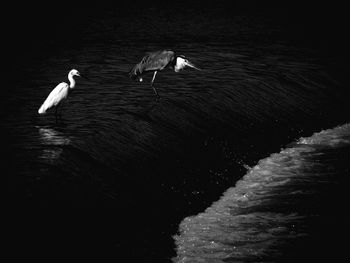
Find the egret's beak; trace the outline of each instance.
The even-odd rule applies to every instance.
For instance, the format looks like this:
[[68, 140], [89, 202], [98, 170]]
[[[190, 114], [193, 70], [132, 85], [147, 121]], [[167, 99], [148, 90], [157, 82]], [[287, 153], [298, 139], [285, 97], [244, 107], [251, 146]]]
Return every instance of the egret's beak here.
[[195, 66], [195, 65], [188, 61], [189, 62], [184, 63], [187, 65], [185, 66], [188, 66], [197, 70], [201, 70], [201, 69]]
[[84, 75], [80, 74], [79, 77], [81, 77], [87, 80], [90, 80]]

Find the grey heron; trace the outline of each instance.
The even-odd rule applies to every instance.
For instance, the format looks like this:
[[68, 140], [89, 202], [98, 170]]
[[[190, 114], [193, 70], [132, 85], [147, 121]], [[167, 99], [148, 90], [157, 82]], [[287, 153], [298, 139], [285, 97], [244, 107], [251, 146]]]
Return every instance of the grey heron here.
[[183, 69], [187, 66], [195, 69], [200, 71], [200, 69], [190, 62], [185, 56], [181, 55], [177, 56], [174, 51], [168, 50], [159, 50], [161, 51], [150, 52], [145, 56], [141, 59], [141, 61], [137, 64], [129, 71], [129, 75], [131, 79], [136, 79], [138, 78], [141, 83], [143, 80], [142, 75], [148, 72], [153, 72], [153, 77], [151, 81], [151, 86], [155, 93], [158, 97], [158, 93], [153, 84], [156, 76], [157, 72], [169, 68], [174, 69], [175, 72], [178, 72]]

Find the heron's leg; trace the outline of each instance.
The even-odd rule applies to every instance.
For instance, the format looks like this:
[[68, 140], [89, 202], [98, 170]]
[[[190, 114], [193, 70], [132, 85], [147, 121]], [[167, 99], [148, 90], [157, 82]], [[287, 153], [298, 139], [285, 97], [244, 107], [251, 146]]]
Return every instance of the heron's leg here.
[[153, 85], [157, 72], [156, 70], [153, 75], [152, 82], [151, 80], [152, 85]]
[[156, 78], [157, 71], [155, 71], [151, 82], [151, 86], [153, 89], [157, 97], [158, 95], [159, 97], [158, 93], [153, 84], [154, 84], [155, 76]]
[[152, 87], [154, 91], [156, 96], [158, 97], [159, 95], [155, 87], [152, 85]]

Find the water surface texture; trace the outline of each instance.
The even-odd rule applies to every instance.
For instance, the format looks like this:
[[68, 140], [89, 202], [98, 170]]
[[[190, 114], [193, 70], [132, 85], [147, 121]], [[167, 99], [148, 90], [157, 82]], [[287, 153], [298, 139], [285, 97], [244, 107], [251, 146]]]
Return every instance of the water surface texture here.
[[[298, 32], [303, 26], [289, 28], [282, 14], [258, 12], [252, 15], [233, 11], [221, 6], [200, 8], [162, 5], [153, 7], [88, 10], [82, 8], [80, 15], [74, 16], [68, 12], [66, 21], [56, 25], [46, 14], [43, 18], [54, 30], [32, 30], [32, 38], [14, 59], [12, 85], [6, 88], [8, 95], [3, 103], [2, 125], [10, 153], [10, 161], [6, 163], [8, 174], [9, 204], [19, 210], [26, 208], [105, 208], [110, 212], [98, 212], [96, 222], [87, 215], [83, 220], [71, 221], [66, 217], [58, 224], [52, 224], [43, 232], [42, 220], [36, 220], [34, 225], [22, 222], [13, 229], [13, 244], [18, 250], [33, 251], [37, 248], [54, 253], [71, 251], [87, 255], [91, 253], [110, 254], [116, 259], [127, 257], [131, 263], [140, 259], [167, 262], [275, 262], [288, 252], [291, 256], [305, 243], [304, 236], [313, 241], [317, 228], [310, 230], [310, 224], [333, 209], [326, 196], [328, 186], [336, 194], [344, 172], [338, 164], [347, 162], [349, 129], [347, 125], [309, 137], [313, 134], [349, 122], [349, 94], [342, 68], [338, 63], [339, 50], [325, 51], [324, 44], [315, 45]], [[148, 83], [152, 76], [146, 76], [143, 83], [130, 81], [127, 72], [146, 52], [160, 49], [173, 49], [200, 67], [203, 71], [185, 70], [180, 73], [170, 71], [158, 73], [155, 83], [161, 98], [157, 101]], [[77, 79], [77, 85], [64, 106], [62, 119], [56, 121], [52, 113], [39, 117], [37, 110], [50, 92], [60, 81], [67, 81], [68, 70], [75, 67], [90, 80]], [[286, 147], [303, 136], [293, 147]]]
[[340, 200], [345, 200], [345, 187], [340, 185], [346, 182], [350, 171], [346, 164], [350, 151], [350, 126], [347, 124], [330, 130], [325, 130], [310, 137], [300, 139], [292, 146], [261, 160], [233, 187], [227, 190], [220, 199], [203, 212], [193, 217], [186, 218], [180, 225], [181, 234], [176, 237], [178, 248], [178, 256], [173, 262], [286, 262], [323, 261], [340, 260], [345, 254], [345, 244], [338, 239], [345, 228], [347, 217], [341, 210]]

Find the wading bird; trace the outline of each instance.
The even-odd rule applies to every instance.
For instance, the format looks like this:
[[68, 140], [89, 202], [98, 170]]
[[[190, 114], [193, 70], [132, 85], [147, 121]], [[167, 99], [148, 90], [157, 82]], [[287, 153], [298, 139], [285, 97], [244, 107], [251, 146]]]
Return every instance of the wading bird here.
[[153, 84], [158, 71], [161, 71], [167, 68], [172, 68], [176, 72], [178, 72], [187, 66], [191, 67], [195, 69], [201, 70], [190, 62], [182, 55], [177, 56], [174, 51], [166, 50], [161, 51], [151, 52], [144, 56], [141, 61], [137, 64], [130, 70], [129, 75], [131, 79], [136, 79], [138, 78], [140, 82], [144, 81], [142, 77], [144, 73], [149, 72], [153, 72], [153, 77], [151, 82], [151, 86], [155, 93], [158, 97], [158, 93]]
[[80, 78], [81, 74], [75, 69], [73, 69], [68, 73], [68, 78], [70, 83], [69, 86], [66, 82], [62, 82], [55, 87], [41, 106], [38, 111], [39, 114], [45, 114], [47, 110], [48, 110], [53, 107], [55, 107], [55, 116], [57, 119], [58, 109], [60, 106], [62, 109], [62, 103], [67, 97], [70, 92], [75, 86], [76, 82], [74, 78], [74, 76], [79, 76]]

